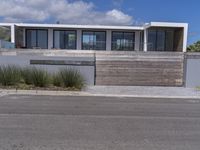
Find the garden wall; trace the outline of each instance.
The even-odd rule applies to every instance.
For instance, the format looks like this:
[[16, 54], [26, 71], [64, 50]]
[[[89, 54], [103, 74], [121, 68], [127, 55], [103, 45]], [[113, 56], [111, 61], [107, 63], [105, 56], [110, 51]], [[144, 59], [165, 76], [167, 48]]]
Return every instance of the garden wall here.
[[187, 53], [185, 56], [186, 63], [185, 68], [186, 84], [185, 82], [186, 87], [196, 87], [200, 86], [200, 53]]
[[3, 65], [13, 64], [21, 66], [34, 66], [45, 69], [50, 72], [55, 72], [64, 67], [71, 67], [79, 70], [84, 77], [89, 85], [118, 85], [141, 86], [180, 86], [193, 87], [200, 86], [200, 54], [187, 53], [185, 54], [181, 52], [130, 52], [108, 51], [82, 51], [74, 50], [76, 51], [66, 50], [36, 50], [22, 49], [12, 50], [0, 49], [0, 64]]
[[60, 69], [66, 67], [75, 68], [73, 69], [79, 70], [86, 80], [87, 85], [94, 85], [94, 70], [95, 72], [94, 65], [94, 57], [93, 53], [86, 53], [82, 54], [75, 52], [68, 52], [68, 53], [61, 51], [54, 51], [28, 50], [24, 50], [10, 51], [4, 50], [0, 52], [0, 64], [3, 65], [17, 65], [22, 67], [33, 66], [44, 69], [51, 73], [57, 72]]
[[97, 52], [96, 57], [96, 85], [114, 85], [137, 86], [183, 86], [184, 81], [183, 80], [183, 74], [184, 70], [183, 66], [184, 58], [184, 54], [177, 52], [120, 52]]

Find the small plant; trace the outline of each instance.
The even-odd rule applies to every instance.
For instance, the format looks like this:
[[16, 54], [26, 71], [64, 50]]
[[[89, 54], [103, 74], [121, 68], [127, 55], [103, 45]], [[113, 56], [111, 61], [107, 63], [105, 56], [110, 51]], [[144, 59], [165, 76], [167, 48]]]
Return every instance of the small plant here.
[[19, 67], [12, 65], [9, 65], [5, 66], [0, 66], [0, 84], [4, 86], [9, 86], [18, 85], [16, 84], [20, 83], [21, 79], [21, 72]]
[[39, 69], [35, 67], [30, 67], [32, 68], [26, 68], [22, 71], [23, 73], [23, 78], [26, 84], [32, 84], [37, 87], [47, 87], [49, 85], [50, 81], [50, 76], [47, 71], [40, 69]]
[[69, 68], [62, 69], [58, 72], [53, 75], [42, 69], [39, 69], [35, 67], [31, 67], [21, 68], [14, 65], [10, 65], [6, 66], [0, 66], [0, 85], [5, 86], [16, 86], [16, 88], [25, 89], [31, 89], [35, 87], [42, 87], [55, 88], [51, 86], [52, 84], [57, 87], [61, 87], [61, 89], [70, 88], [68, 89], [74, 90], [81, 89], [85, 86], [85, 81], [83, 77], [80, 73], [79, 71]]
[[21, 73], [24, 83], [28, 85], [31, 85], [33, 82], [31, 74], [32, 74], [32, 69], [27, 67], [26, 68], [22, 68], [21, 71]]
[[52, 77], [52, 81], [54, 86], [61, 87], [62, 85], [62, 80], [61, 76], [57, 73], [55, 73]]
[[50, 76], [47, 72], [47, 71], [40, 69], [36, 69], [38, 68], [33, 67], [31, 71], [31, 77], [33, 84], [37, 87], [44, 87], [48, 86], [48, 85], [50, 82]]
[[80, 73], [79, 71], [69, 68], [64, 68], [66, 69], [62, 69], [55, 75], [54, 76], [53, 82], [55, 86], [61, 86], [61, 85], [65, 87], [66, 88], [72, 88], [81, 89], [83, 88], [85, 84], [85, 80], [84, 79]]

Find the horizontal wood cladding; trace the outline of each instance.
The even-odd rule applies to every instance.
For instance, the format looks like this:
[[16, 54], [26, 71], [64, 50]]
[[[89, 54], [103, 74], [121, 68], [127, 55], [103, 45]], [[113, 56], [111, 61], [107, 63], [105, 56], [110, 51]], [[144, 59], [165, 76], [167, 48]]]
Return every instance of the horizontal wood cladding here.
[[165, 55], [165, 53], [161, 54], [161, 53], [153, 55], [152, 52], [149, 57], [149, 55], [141, 53], [140, 55], [135, 56], [119, 55], [115, 55], [114, 58], [110, 55], [108, 56], [97, 55], [96, 66], [96, 85], [119, 85], [152, 86], [183, 86], [183, 62], [184, 58], [183, 54], [179, 53], [175, 53], [174, 55]]

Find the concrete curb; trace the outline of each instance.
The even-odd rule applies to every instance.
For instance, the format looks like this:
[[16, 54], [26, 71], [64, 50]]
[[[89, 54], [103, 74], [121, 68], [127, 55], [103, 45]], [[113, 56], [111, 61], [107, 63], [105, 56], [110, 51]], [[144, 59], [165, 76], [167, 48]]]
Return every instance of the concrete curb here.
[[94, 96], [101, 97], [125, 97], [132, 98], [130, 97], [139, 98], [159, 98], [176, 99], [199, 99], [200, 101], [200, 96], [178, 96], [160, 95], [131, 95], [107, 94], [96, 94], [88, 92], [82, 91], [55, 91], [31, 90], [16, 90], [12, 89], [14, 90], [0, 90], [0, 97], [2, 97], [8, 95], [32, 95], [49, 96], [83, 96], [96, 97]]

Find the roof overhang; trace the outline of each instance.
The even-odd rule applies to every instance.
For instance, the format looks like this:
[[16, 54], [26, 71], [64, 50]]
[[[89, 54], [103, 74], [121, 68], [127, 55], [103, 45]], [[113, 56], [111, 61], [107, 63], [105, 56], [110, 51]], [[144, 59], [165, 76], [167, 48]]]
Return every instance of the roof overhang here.
[[174, 23], [170, 22], [151, 22], [147, 24], [145, 24], [145, 28], [156, 27], [166, 27], [181, 28], [187, 28], [188, 27], [188, 23], [178, 23], [172, 22]]
[[114, 26], [96, 25], [76, 25], [58, 24], [40, 24], [22, 23], [0, 23], [0, 26], [10, 26], [10, 27], [14, 25], [14, 26], [26, 28], [52, 28], [69, 29], [86, 29], [103, 30], [136, 30], [141, 31], [151, 27], [165, 27], [182, 28], [188, 28], [188, 24], [186, 23], [162, 22], [149, 22], [151, 23], [147, 23], [143, 26]]
[[60, 28], [77, 29], [96, 29], [113, 30], [142, 30], [145, 28], [141, 26], [112, 26], [96, 25], [73, 25], [57, 24], [32, 24], [16, 23], [18, 24], [14, 24], [19, 27], [34, 28], [32, 27], [37, 28]]

